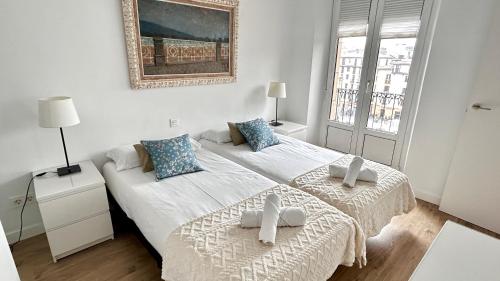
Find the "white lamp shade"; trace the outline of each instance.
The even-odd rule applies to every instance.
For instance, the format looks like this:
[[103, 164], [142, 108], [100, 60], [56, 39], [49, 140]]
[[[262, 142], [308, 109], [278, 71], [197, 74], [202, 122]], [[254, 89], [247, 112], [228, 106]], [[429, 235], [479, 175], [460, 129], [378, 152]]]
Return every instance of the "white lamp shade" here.
[[52, 128], [67, 127], [75, 125], [80, 123], [80, 120], [74, 105], [72, 98], [68, 97], [60, 96], [58, 97], [51, 97], [40, 99], [38, 100], [39, 114], [39, 126], [46, 128]]
[[281, 98], [286, 98], [286, 83], [282, 82], [270, 82], [269, 85], [268, 93], [268, 97]]

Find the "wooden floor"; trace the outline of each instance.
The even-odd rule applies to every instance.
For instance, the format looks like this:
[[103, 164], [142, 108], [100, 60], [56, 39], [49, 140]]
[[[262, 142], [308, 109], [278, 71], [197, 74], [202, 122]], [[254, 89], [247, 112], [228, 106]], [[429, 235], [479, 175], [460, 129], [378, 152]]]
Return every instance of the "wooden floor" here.
[[[132, 232], [122, 231], [116, 234], [115, 240], [105, 242], [101, 244], [63, 259], [54, 264], [51, 257], [47, 240], [45, 235], [40, 235], [23, 241], [14, 248], [14, 256], [22, 281], [38, 280], [64, 281], [77, 280], [160, 280], [160, 270], [157, 266], [155, 261]], [[371, 280], [400, 281], [408, 279], [436, 235], [447, 220], [452, 220], [474, 228], [499, 238], [500, 236], [457, 219], [439, 211], [436, 206], [419, 200], [418, 207], [408, 214], [394, 218], [389, 226], [385, 227], [383, 231], [379, 236], [369, 239], [367, 243], [367, 253], [368, 265], [360, 270], [357, 266], [351, 267], [339, 267], [330, 281], [347, 280]]]

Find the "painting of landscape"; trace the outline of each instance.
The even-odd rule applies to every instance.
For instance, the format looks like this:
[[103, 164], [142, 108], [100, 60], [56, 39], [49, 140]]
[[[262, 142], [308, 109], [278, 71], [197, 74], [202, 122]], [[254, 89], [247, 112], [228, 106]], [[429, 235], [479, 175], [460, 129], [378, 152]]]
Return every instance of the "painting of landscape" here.
[[137, 0], [140, 41], [140, 53], [144, 76], [161, 76], [165, 77], [196, 76], [203, 74], [213, 75], [230, 73], [232, 51], [231, 44], [231, 22], [232, 18], [231, 11], [215, 8], [209, 5], [204, 6], [195, 2], [186, 1]]

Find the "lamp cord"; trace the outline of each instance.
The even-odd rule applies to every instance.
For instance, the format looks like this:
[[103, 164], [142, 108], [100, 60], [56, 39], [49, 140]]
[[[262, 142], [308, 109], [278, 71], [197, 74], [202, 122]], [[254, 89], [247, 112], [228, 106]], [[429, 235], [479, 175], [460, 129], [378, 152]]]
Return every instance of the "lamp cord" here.
[[23, 227], [23, 214], [28, 200], [28, 196], [31, 184], [32, 184], [34, 179], [45, 175], [48, 173], [57, 173], [52, 171], [50, 172], [43, 172], [31, 177], [27, 186], [26, 193], [25, 192], [24, 202], [21, 210], [20, 217], [20, 226], [19, 235], [17, 241], [10, 245], [10, 249], [12, 253], [14, 249], [14, 246], [20, 242], [22, 237]]

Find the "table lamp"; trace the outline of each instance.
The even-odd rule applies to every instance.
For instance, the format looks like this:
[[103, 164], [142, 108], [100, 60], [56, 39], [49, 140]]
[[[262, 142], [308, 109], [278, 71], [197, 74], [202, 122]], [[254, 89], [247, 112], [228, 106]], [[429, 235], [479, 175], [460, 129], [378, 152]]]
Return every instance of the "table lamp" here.
[[268, 93], [268, 97], [272, 97], [276, 98], [276, 118], [269, 123], [272, 126], [279, 126], [283, 124], [279, 122], [278, 121], [278, 99], [281, 98], [286, 98], [286, 84], [283, 82], [270, 82], [269, 85]]
[[80, 172], [81, 170], [80, 165], [69, 165], [63, 130], [62, 128], [76, 125], [80, 123], [79, 117], [74, 106], [72, 98], [68, 97], [61, 96], [57, 97], [53, 97], [43, 98], [38, 100], [39, 116], [39, 126], [45, 128], [59, 128], [62, 140], [66, 162], [66, 167], [57, 168], [58, 175], [61, 176]]

